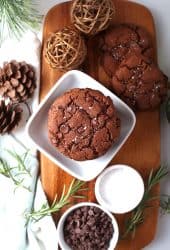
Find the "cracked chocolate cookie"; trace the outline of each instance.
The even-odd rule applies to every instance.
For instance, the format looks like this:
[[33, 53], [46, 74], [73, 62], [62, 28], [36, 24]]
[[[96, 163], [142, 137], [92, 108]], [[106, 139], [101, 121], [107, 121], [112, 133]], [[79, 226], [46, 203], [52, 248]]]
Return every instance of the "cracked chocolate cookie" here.
[[142, 55], [135, 55], [135, 54], [122, 61], [119, 67], [112, 79], [112, 87], [115, 93], [119, 96], [130, 106], [134, 109], [145, 110], [153, 109], [157, 107], [162, 103], [165, 98], [167, 94], [168, 84], [168, 79], [161, 71], [149, 58]]
[[136, 53], [140, 53], [144, 55], [152, 58], [153, 56], [153, 48], [150, 36], [149, 35], [142, 27], [135, 26], [135, 25], [126, 24], [122, 24], [120, 25], [114, 26], [105, 32], [101, 39], [100, 43], [101, 45], [100, 46], [104, 53], [101, 60], [104, 69], [109, 76], [112, 76], [115, 72], [115, 71], [123, 60], [124, 60], [127, 55]]
[[56, 99], [56, 100], [52, 105], [49, 111], [48, 120], [48, 130], [49, 138], [51, 142], [61, 153], [70, 158], [81, 161], [84, 160], [88, 160], [96, 158], [106, 153], [106, 152], [113, 144], [119, 136], [120, 132], [120, 120], [117, 115], [115, 108], [112, 101], [109, 97], [104, 96], [101, 92], [87, 88], [88, 89], [80, 89], [72, 89]]

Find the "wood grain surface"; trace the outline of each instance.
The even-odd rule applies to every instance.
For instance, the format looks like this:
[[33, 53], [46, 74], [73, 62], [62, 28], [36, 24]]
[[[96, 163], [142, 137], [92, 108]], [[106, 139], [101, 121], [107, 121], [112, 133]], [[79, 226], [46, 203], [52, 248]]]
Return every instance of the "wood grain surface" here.
[[[136, 114], [137, 118], [137, 123], [134, 131], [128, 140], [116, 156], [109, 165], [119, 163], [128, 164], [132, 166], [140, 172], [145, 180], [152, 168], [156, 169], [160, 163], [160, 123], [159, 110], [152, 112], [140, 112]], [[52, 8], [48, 13], [45, 19], [43, 34], [43, 41], [41, 62], [41, 91], [40, 95], [41, 101], [51, 88], [60, 77], [62, 73], [52, 69], [49, 66], [46, 62], [44, 56], [44, 44], [51, 33], [70, 24], [70, 3], [63, 3]], [[149, 10], [141, 5], [127, 1], [119, 0], [115, 0], [116, 10], [116, 16], [113, 20], [113, 23], [131, 23], [142, 26], [148, 30], [153, 40], [155, 48], [155, 61], [156, 59], [156, 38], [153, 18]], [[145, 213], [145, 222], [139, 226], [134, 239], [130, 237], [125, 240], [120, 240], [116, 250], [139, 250], [141, 249], [152, 241], [155, 235], [157, 225], [158, 207], [155, 202], [154, 207], [148, 209]], [[60, 194], [64, 184], [69, 185], [72, 179], [73, 178], [55, 165], [43, 155], [40, 155], [41, 167], [41, 178], [44, 189], [49, 201], [52, 202], [56, 193]], [[87, 41], [88, 47], [88, 56], [84, 66], [84, 71], [107, 86], [108, 84], [108, 79], [100, 65], [97, 49], [98, 38], [94, 38]], [[94, 190], [95, 180], [86, 184], [90, 190], [86, 193], [87, 197], [86, 201], [95, 201]], [[116, 215], [121, 233], [124, 229], [124, 224], [125, 218], [129, 215]], [[53, 217], [57, 224], [59, 213]], [[159, 192], [159, 186], [157, 186], [154, 191], [157, 195]], [[76, 199], [72, 202], [78, 202]]]

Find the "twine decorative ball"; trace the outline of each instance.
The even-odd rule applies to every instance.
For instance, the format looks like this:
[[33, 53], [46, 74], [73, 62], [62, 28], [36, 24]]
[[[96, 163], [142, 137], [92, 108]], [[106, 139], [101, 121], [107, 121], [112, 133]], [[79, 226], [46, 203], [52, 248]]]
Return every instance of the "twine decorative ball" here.
[[71, 18], [72, 22], [77, 29], [84, 33], [88, 35], [94, 35], [105, 29], [109, 26], [110, 21], [112, 18], [115, 12], [115, 8], [112, 0], [74, 0], [71, 10]]
[[85, 42], [80, 33], [71, 27], [66, 27], [52, 34], [46, 42], [45, 55], [46, 58], [48, 63], [52, 68], [62, 70], [60, 71], [65, 71], [75, 69], [79, 67], [83, 62], [85, 59], [87, 53], [87, 49], [85, 43]]

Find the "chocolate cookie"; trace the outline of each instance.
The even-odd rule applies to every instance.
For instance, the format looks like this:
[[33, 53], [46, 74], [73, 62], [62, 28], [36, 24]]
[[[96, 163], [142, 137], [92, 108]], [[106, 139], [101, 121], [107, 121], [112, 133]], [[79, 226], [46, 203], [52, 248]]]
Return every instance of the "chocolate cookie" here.
[[88, 160], [96, 158], [104, 154], [111, 147], [118, 137], [120, 133], [120, 120], [117, 115], [115, 108], [112, 101], [109, 97], [104, 96], [100, 91], [88, 89], [73, 89], [63, 94], [62, 96], [58, 97], [51, 107], [49, 111], [48, 120], [48, 130], [49, 138], [51, 142], [60, 152], [69, 157], [76, 160]]
[[135, 54], [122, 61], [119, 68], [116, 72], [112, 79], [112, 86], [115, 93], [119, 96], [129, 105], [134, 109], [145, 110], [156, 108], [160, 105], [167, 95], [168, 79], [160, 70], [149, 58], [142, 55], [137, 55]]
[[113, 76], [119, 65], [117, 62], [118, 61], [115, 61], [110, 53], [106, 52], [102, 55], [101, 60], [101, 64], [102, 64], [105, 71], [108, 76], [111, 77]]
[[124, 60], [127, 55], [136, 53], [140, 53], [146, 56], [153, 57], [153, 49], [151, 39], [148, 33], [141, 27], [135, 26], [136, 25], [120, 24], [122, 25], [114, 26], [106, 31], [101, 39], [100, 44], [101, 49], [105, 52], [104, 53], [102, 57], [102, 63], [105, 70], [108, 75], [111, 76], [115, 73], [115, 71], [123, 60]]

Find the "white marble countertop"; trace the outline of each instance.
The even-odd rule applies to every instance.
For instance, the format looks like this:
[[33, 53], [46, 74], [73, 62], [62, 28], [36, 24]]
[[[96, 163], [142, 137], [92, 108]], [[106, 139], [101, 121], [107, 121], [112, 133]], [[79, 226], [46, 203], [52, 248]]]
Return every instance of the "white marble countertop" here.
[[[158, 54], [159, 64], [162, 70], [170, 77], [170, 31], [169, 27], [170, 23], [170, 12], [169, 14], [170, 6], [170, 0], [136, 0], [134, 1], [143, 4], [149, 8], [154, 16], [157, 34], [157, 40]], [[170, 249], [170, 239], [169, 235], [170, 225], [170, 215], [162, 216], [159, 219], [157, 234], [156, 233], [155, 239], [150, 245], [145, 248], [145, 250], [166, 250]], [[162, 163], [170, 164], [170, 155], [169, 151], [170, 145], [170, 126], [167, 122], [163, 110], [161, 113], [161, 155]], [[36, 0], [39, 9], [42, 14], [46, 14], [49, 9], [54, 5], [58, 3], [63, 2], [63, 0], [47, 0], [49, 1], [43, 0]], [[170, 193], [170, 182], [166, 181], [161, 185], [161, 193]], [[140, 236], [144, 238], [144, 235]]]

